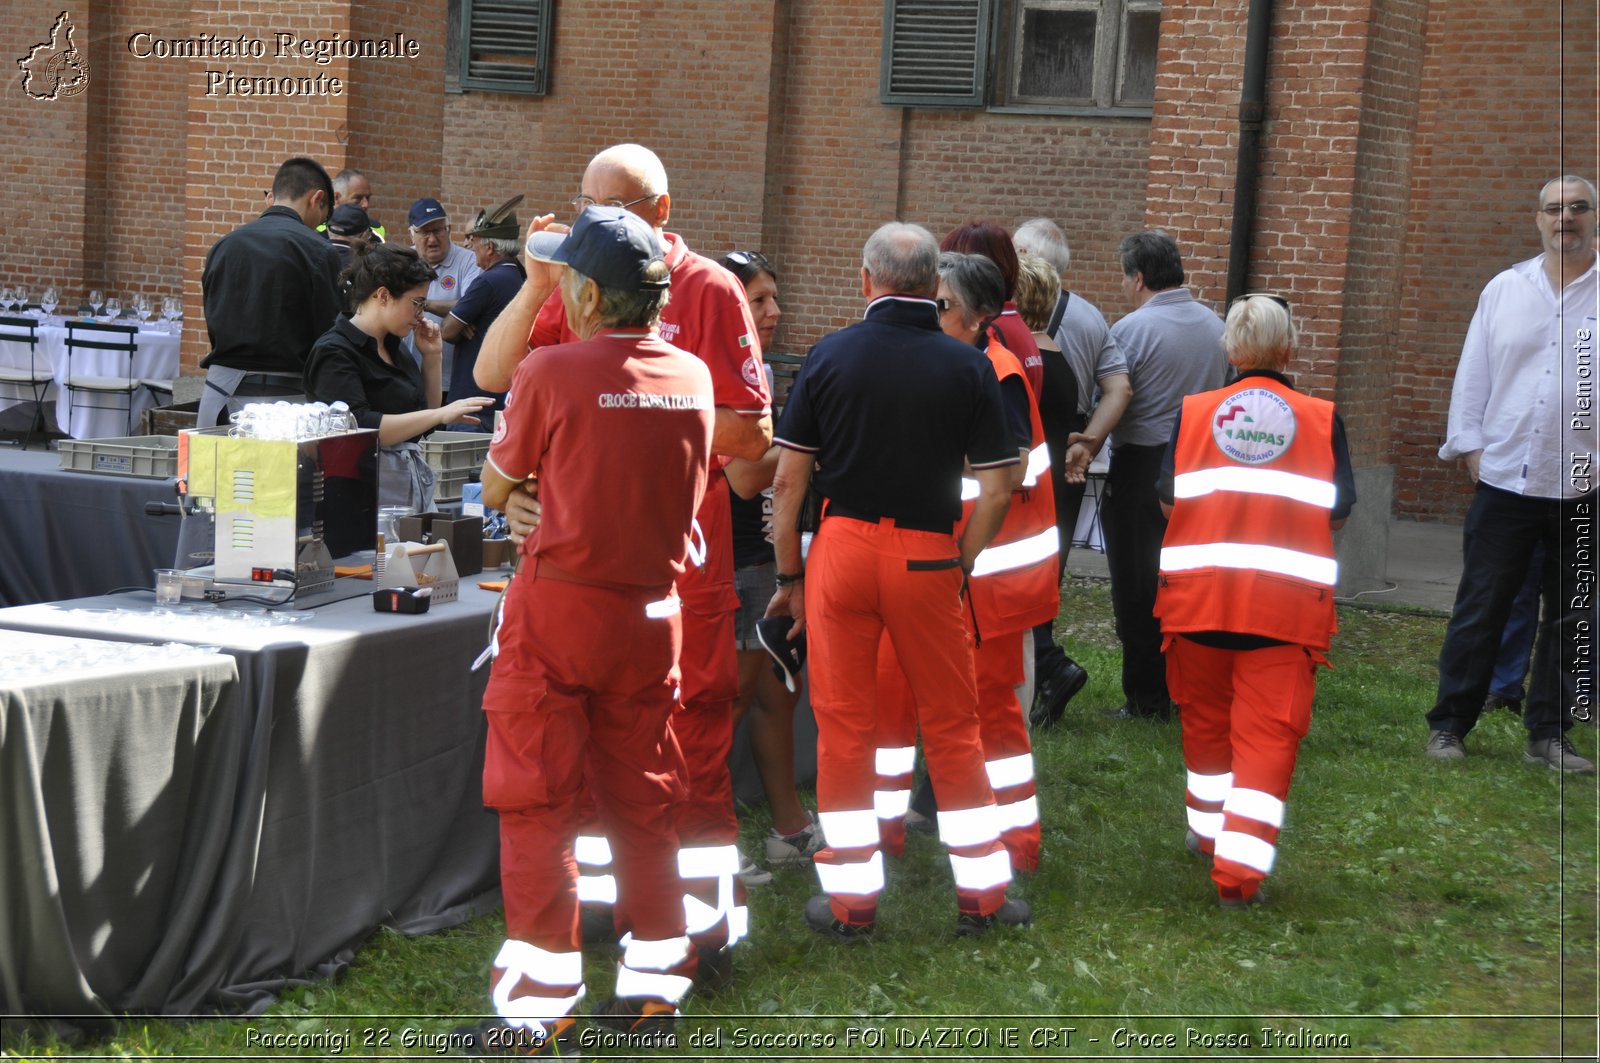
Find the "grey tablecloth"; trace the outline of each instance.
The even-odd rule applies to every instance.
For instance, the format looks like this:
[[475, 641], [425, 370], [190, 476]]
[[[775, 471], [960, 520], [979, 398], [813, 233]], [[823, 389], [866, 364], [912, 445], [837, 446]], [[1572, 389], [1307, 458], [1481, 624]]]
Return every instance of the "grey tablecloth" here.
[[176, 550], [179, 518], [146, 517], [142, 509], [147, 501], [176, 502], [173, 480], [104, 475], [61, 470], [57, 453], [0, 447], [0, 605], [19, 605], [97, 595], [123, 586], [153, 586], [152, 568], [172, 566]]
[[[162, 616], [144, 594], [0, 610], [0, 640], [8, 628], [124, 640], [162, 639], [218, 645], [237, 660], [243, 721], [232, 823], [222, 854], [196, 853], [220, 861], [205, 920], [197, 930], [185, 965], [160, 998], [140, 1005], [175, 1015], [208, 1008], [258, 1012], [291, 980], [333, 973], [380, 924], [421, 933], [463, 920], [498, 903], [498, 835], [496, 817], [480, 807], [484, 723], [480, 707], [487, 670], [472, 674], [467, 668], [484, 644], [487, 616], [496, 597], [467, 584], [458, 603], [438, 605], [422, 617], [375, 613], [366, 596], [309, 611], [305, 622], [270, 627], [220, 620], [203, 605]], [[117, 993], [95, 986], [102, 999], [118, 999]]]
[[0, 1011], [88, 1014], [161, 1008], [195, 967], [216, 967], [225, 957], [208, 953], [210, 904], [234, 819], [243, 727], [233, 658], [192, 649], [171, 657], [158, 649], [11, 631], [0, 633], [0, 666], [41, 667], [28, 654], [76, 668], [0, 679]]

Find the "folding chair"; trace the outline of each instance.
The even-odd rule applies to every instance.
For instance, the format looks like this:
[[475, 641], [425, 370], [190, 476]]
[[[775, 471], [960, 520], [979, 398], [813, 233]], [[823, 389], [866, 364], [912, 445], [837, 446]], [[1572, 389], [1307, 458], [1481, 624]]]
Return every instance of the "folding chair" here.
[[[127, 435], [133, 435], [133, 396], [145, 383], [134, 375], [133, 358], [137, 346], [135, 338], [137, 326], [68, 322], [66, 339], [67, 373], [64, 385], [69, 393], [69, 424], [63, 427], [71, 434], [71, 410], [79, 408], [108, 410], [123, 409], [127, 416]], [[123, 371], [114, 375], [102, 371], [120, 365]], [[109, 357], [95, 355], [88, 352], [110, 352]], [[88, 401], [78, 401], [80, 395], [89, 396]]]
[[33, 403], [33, 415], [23, 441], [23, 449], [28, 449], [33, 433], [44, 430], [44, 397], [53, 379], [52, 368], [40, 352], [36, 320], [26, 317], [0, 316], [0, 343], [26, 345], [27, 358], [11, 357], [10, 364], [0, 365], [0, 388], [15, 392], [19, 401]]

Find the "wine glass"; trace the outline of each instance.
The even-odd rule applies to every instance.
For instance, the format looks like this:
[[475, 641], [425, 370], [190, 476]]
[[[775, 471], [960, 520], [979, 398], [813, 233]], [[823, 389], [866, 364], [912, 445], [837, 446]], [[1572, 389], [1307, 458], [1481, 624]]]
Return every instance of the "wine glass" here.
[[136, 318], [142, 322], [148, 320], [152, 313], [149, 297], [142, 293], [136, 293], [131, 296], [130, 306]]
[[169, 323], [169, 331], [175, 333], [181, 330], [182, 310], [182, 301], [180, 297], [171, 296], [162, 298], [162, 311], [163, 315]]
[[104, 294], [102, 290], [94, 289], [89, 292], [88, 299], [90, 309], [93, 316], [97, 317], [101, 314], [104, 304]]
[[8, 308], [13, 312], [19, 314], [23, 312], [28, 301], [28, 295], [26, 285], [18, 285], [12, 289], [12, 297]]
[[46, 317], [51, 315], [59, 303], [59, 291], [53, 286], [47, 286], [40, 297], [40, 306]]
[[0, 311], [10, 312], [12, 311], [15, 299], [14, 289], [10, 286], [4, 286], [0, 288]]
[[120, 317], [122, 310], [121, 300], [117, 297], [113, 296], [105, 299], [104, 308], [107, 316], [113, 320]]

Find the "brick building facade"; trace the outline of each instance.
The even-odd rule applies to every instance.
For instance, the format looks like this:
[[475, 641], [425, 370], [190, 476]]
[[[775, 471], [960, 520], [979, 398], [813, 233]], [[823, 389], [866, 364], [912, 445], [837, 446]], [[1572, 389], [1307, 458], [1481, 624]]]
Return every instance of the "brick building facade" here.
[[[875, 225], [897, 215], [940, 232], [976, 216], [1011, 225], [1036, 214], [1058, 219], [1074, 244], [1073, 288], [1114, 318], [1122, 313], [1114, 246], [1125, 233], [1160, 224], [1179, 238], [1197, 295], [1216, 304], [1225, 296], [1247, 0], [1170, 0], [1161, 8], [1154, 105], [1143, 112], [1064, 113], [1035, 108], [888, 106], [879, 100], [884, 6], [876, 0], [713, 0], [556, 2], [548, 95], [445, 91], [447, 1], [75, 0], [66, 10], [90, 75], [85, 91], [53, 100], [31, 99], [14, 71], [6, 80], [0, 147], [9, 161], [0, 179], [12, 245], [3, 282], [60, 285], [70, 303], [88, 288], [184, 295], [188, 312], [183, 361], [191, 371], [205, 352], [198, 277], [205, 252], [220, 235], [256, 214], [276, 163], [294, 153], [367, 171], [377, 192], [372, 212], [403, 238], [405, 208], [416, 196], [437, 195], [458, 222], [517, 191], [528, 194], [524, 210], [565, 214], [587, 157], [606, 144], [635, 139], [656, 148], [671, 173], [675, 229], [706, 254], [752, 246], [768, 251], [782, 272], [785, 317], [778, 346], [797, 351], [858, 316], [859, 247]], [[1455, 361], [1478, 290], [1498, 269], [1539, 252], [1532, 207], [1545, 177], [1597, 173], [1596, 6], [1591, 0], [1324, 0], [1314, 5], [1275, 3], [1249, 287], [1289, 293], [1304, 333], [1296, 376], [1342, 405], [1370, 518], [1459, 519], [1467, 499], [1463, 475], [1436, 460]], [[412, 37], [416, 57], [314, 59], [276, 51], [279, 32], [301, 39]], [[49, 35], [62, 4], [13, 0], [0, 34], [4, 55], [22, 58]], [[153, 42], [205, 34], [265, 41], [265, 57], [152, 55]], [[226, 70], [237, 78], [339, 78], [342, 91], [256, 97], [221, 91]]]

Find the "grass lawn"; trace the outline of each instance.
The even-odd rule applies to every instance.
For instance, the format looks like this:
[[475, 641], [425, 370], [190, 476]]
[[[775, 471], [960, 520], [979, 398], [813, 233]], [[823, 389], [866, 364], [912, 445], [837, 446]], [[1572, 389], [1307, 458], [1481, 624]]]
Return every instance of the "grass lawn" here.
[[[1267, 906], [1233, 913], [1217, 909], [1205, 868], [1182, 847], [1184, 779], [1177, 722], [1112, 721], [1099, 712], [1120, 704], [1119, 663], [1105, 583], [1073, 580], [1057, 632], [1093, 677], [1058, 727], [1035, 737], [1045, 837], [1042, 870], [1014, 890], [1033, 904], [1036, 925], [958, 941], [948, 867], [934, 838], [913, 834], [905, 857], [891, 862], [877, 937], [868, 945], [840, 945], [806, 930], [799, 910], [816, 885], [811, 873], [778, 873], [773, 884], [751, 890], [752, 930], [733, 988], [688, 1002], [675, 1049], [648, 1054], [650, 1059], [999, 1058], [1596, 1059], [1597, 989], [1597, 782], [1523, 764], [1521, 723], [1505, 712], [1485, 719], [1469, 739], [1469, 760], [1445, 765], [1421, 757], [1444, 619], [1436, 614], [1342, 609], [1331, 671], [1321, 673], [1312, 729], [1303, 745]], [[183, 1022], [130, 1018], [109, 1034], [70, 1046], [9, 1029], [4, 1058], [388, 1058], [441, 1056], [439, 1040], [460, 1018], [486, 1008], [487, 965], [502, 940], [499, 917], [413, 940], [380, 930], [339, 980], [289, 990], [264, 1017]], [[589, 960], [589, 1003], [610, 994], [610, 958]], [[757, 847], [768, 826], [759, 808], [746, 815], [747, 839]], [[590, 1045], [591, 1057], [648, 1058], [623, 1045]], [[1596, 757], [1596, 731], [1578, 726], [1571, 735], [1584, 756]], [[263, 1036], [296, 1035], [307, 1043], [268, 1047]]]

